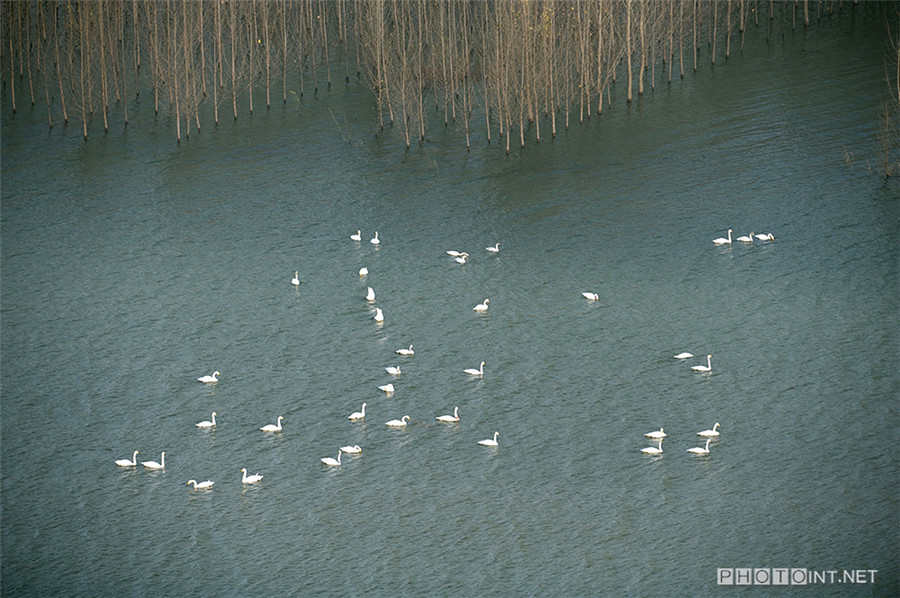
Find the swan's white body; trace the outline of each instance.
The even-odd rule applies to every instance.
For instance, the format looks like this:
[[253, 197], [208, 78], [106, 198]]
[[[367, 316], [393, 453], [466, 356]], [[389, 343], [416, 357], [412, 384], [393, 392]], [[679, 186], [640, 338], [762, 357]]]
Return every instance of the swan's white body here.
[[713, 240], [713, 243], [719, 245], [732, 244], [732, 229], [728, 229], [728, 238], [717, 238]]
[[488, 309], [489, 299], [485, 299], [482, 303], [479, 304], [474, 307], [473, 308], [474, 311], [487, 311]]
[[736, 240], [741, 242], [748, 243], [752, 243], [753, 241], [754, 234], [752, 231], [749, 236], [746, 235], [737, 237]]
[[696, 447], [690, 448], [687, 452], [704, 455], [709, 453], [709, 445], [712, 439], [707, 439], [705, 447]]
[[453, 415], [443, 415], [436, 417], [437, 420], [442, 422], [449, 423], [455, 423], [459, 422], [458, 411], [458, 406], [454, 407], [454, 411]]
[[395, 350], [395, 353], [406, 356], [412, 356], [415, 354], [412, 348], [413, 347], [412, 343], [408, 348]]
[[487, 439], [479, 441], [478, 440], [478, 444], [484, 446], [498, 446], [497, 437], [499, 436], [499, 432], [495, 431], [492, 439]]
[[463, 253], [455, 250], [449, 250], [445, 252], [452, 257], [459, 257], [459, 256], [463, 255]]
[[376, 308], [376, 312], [373, 318], [374, 321], [379, 323], [384, 321], [384, 316], [383, 312], [381, 308]]
[[362, 450], [358, 444], [353, 446], [345, 446], [340, 448], [340, 452], [341, 451], [346, 454], [361, 454]]
[[361, 411], [351, 413], [348, 417], [349, 420], [359, 420], [365, 418], [365, 410], [367, 405], [368, 404], [364, 402], [361, 407]]
[[378, 237], [378, 231], [375, 231], [375, 235], [370, 241], [373, 245], [377, 245], [380, 244], [380, 241]]
[[704, 430], [698, 433], [698, 435], [706, 437], [714, 437], [719, 436], [720, 433], [716, 429], [721, 426], [717, 421], [712, 429]]
[[264, 426], [260, 428], [261, 431], [268, 432], [279, 432], [283, 429], [281, 423], [284, 418], [282, 415], [277, 418], [277, 425], [269, 424]]
[[711, 372], [711, 356], [709, 353], [707, 356], [707, 365], [700, 365], [692, 366], [692, 370], [700, 372]]
[[145, 468], [152, 469], [165, 469], [165, 452], [161, 452], [161, 462], [151, 461], [140, 462]]
[[218, 381], [217, 378], [220, 374], [220, 371], [216, 371], [211, 375], [205, 375], [198, 378], [198, 381], [202, 383], [215, 383]]
[[115, 465], [122, 467], [133, 467], [137, 465], [136, 458], [140, 451], [134, 451], [133, 455], [132, 460], [123, 459], [119, 459], [115, 461]]
[[455, 261], [460, 264], [465, 264], [467, 259], [469, 256], [469, 254], [464, 252], [461, 255], [455, 258]]
[[494, 253], [498, 253], [499, 251], [499, 242], [492, 247], [485, 247], [486, 251]]
[[590, 301], [599, 301], [599, 298], [598, 294], [590, 292], [582, 292], [582, 296], [589, 300]]
[[667, 435], [661, 427], [659, 431], [653, 431], [644, 435], [646, 437], [656, 439], [664, 439]]
[[662, 440], [659, 440], [659, 447], [646, 447], [640, 450], [642, 453], [649, 454], [660, 454], [663, 452], [661, 447], [662, 443]]
[[341, 459], [341, 451], [339, 450], [338, 454], [337, 459], [332, 458], [328, 457], [320, 459], [322, 463], [328, 466], [340, 466], [341, 464], [340, 457]]
[[366, 300], [371, 302], [376, 300], [375, 299], [375, 294], [374, 290], [370, 285], [367, 289]]
[[774, 239], [774, 235], [770, 233], [765, 233], [763, 234], [756, 234], [755, 237], [760, 240], [767, 241], [773, 241]]
[[486, 362], [482, 361], [480, 365], [479, 369], [470, 368], [464, 369], [464, 373], [474, 376], [483, 376], [483, 368]]
[[390, 394], [394, 392], [394, 387], [392, 383], [391, 383], [377, 387], [381, 390], [388, 394]]
[[202, 482], [198, 482], [192, 479], [187, 482], [188, 486], [189, 485], [193, 484], [193, 490], [201, 490], [210, 489], [215, 483], [209, 480]]
[[385, 423], [387, 426], [394, 427], [406, 427], [407, 423], [410, 419], [411, 416], [405, 415], [399, 420], [391, 420]]
[[399, 376], [402, 372], [401, 373], [401, 368], [398, 366], [390, 366], [385, 368], [385, 371], [391, 375], [395, 376]]
[[361, 267], [358, 273], [360, 277], [364, 277], [368, 275], [369, 272], [367, 267]]
[[201, 428], [210, 428], [216, 426], [216, 419], [217, 413], [212, 411], [211, 417], [211, 421], [202, 421], [196, 424], [196, 427]]
[[299, 272], [295, 270], [295, 274], [291, 281], [291, 284], [297, 286], [301, 283], [298, 276]]
[[249, 475], [248, 477], [246, 468], [241, 468], [242, 476], [242, 484], [254, 484], [260, 482], [263, 476], [259, 474]]
[[686, 359], [694, 357], [693, 353], [687, 352], [683, 352], [674, 356], [675, 359]]
[[354, 234], [350, 235], [351, 240], [356, 241], [361, 241], [361, 230], [359, 230]]

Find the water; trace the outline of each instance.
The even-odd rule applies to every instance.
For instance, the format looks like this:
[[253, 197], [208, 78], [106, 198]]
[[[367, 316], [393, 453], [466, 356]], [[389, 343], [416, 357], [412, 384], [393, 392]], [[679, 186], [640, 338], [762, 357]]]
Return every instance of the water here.
[[[294, 105], [224, 124], [174, 147], [168, 124], [142, 115], [130, 130], [80, 141], [77, 127], [47, 133], [40, 112], [3, 115], [2, 306], [2, 585], [4, 595], [666, 595], [715, 593], [717, 567], [805, 567], [816, 570], [877, 569], [875, 585], [771, 589], [777, 595], [894, 595], [898, 592], [897, 411], [898, 191], [869, 170], [878, 105], [883, 101], [881, 22], [845, 16], [787, 38], [751, 37], [741, 55], [626, 106], [619, 100], [600, 118], [509, 156], [480, 142], [466, 155], [460, 131], [433, 127], [430, 143], [406, 153], [392, 134], [374, 137], [369, 93], [354, 85], [302, 104], [302, 122]], [[710, 242], [727, 231], [775, 233], [775, 242], [719, 248]], [[115, 467], [136, 449], [142, 461], [167, 453], [165, 473]], [[711, 375], [697, 374], [671, 356], [683, 350], [713, 355]], [[364, 453], [331, 470], [318, 462], [344, 444], [360, 444]], [[644, 433], [663, 426], [669, 434], [661, 458], [643, 456]], [[686, 453], [716, 421], [723, 427], [707, 458]], [[390, 364], [403, 367], [393, 397], [378, 391]], [[376, 326], [364, 294], [373, 285], [387, 321]], [[266, 476], [258, 487], [241, 487], [240, 467]], [[458, 405], [462, 422], [448, 427], [433, 420]], [[190, 492], [189, 478], [217, 482], [211, 492]], [[410, 414], [406, 430], [388, 430], [382, 422]], [[466, 249], [473, 258], [460, 266], [443, 252]], [[215, 410], [220, 415], [214, 431], [194, 429]], [[257, 431], [285, 415], [281, 435]], [[215, 369], [223, 373], [217, 386], [195, 382]], [[346, 421], [366, 401], [366, 423]], [[499, 430], [497, 450], [476, 445]], [[491, 310], [481, 316], [470, 309], [488, 296]], [[461, 373], [486, 361], [483, 379]], [[413, 342], [415, 357], [393, 354]], [[297, 289], [288, 284], [295, 269], [304, 283]], [[377, 249], [367, 242], [377, 229], [383, 242]], [[598, 292], [599, 302], [586, 302], [580, 292]], [[482, 250], [500, 241], [497, 256]]]

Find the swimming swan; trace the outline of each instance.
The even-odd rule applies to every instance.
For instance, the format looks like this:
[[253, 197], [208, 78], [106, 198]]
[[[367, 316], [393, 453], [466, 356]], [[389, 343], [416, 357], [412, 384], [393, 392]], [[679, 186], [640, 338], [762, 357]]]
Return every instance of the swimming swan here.
[[683, 352], [674, 356], [675, 359], [686, 359], [694, 357], [693, 353], [687, 352]]
[[732, 244], [732, 229], [728, 229], [728, 238], [717, 238], [713, 240], [713, 244], [719, 245]]
[[459, 257], [464, 254], [463, 253], [455, 250], [449, 250], [445, 252], [452, 257]]
[[599, 301], [599, 297], [598, 294], [589, 292], [582, 292], [582, 296], [589, 300], [590, 301]]
[[375, 301], [375, 294], [374, 289], [370, 286], [368, 287], [367, 288], [367, 293], [365, 297], [367, 301]]
[[201, 428], [208, 428], [216, 426], [216, 418], [217, 414], [214, 410], [211, 415], [212, 421], [202, 421], [196, 424], [196, 427]]
[[478, 444], [484, 446], [494, 446], [494, 447], [498, 446], [497, 437], [499, 436], [499, 432], [495, 431], [494, 436], [493, 434], [493, 439], [487, 439], [479, 441], [478, 440]]
[[713, 428], [696, 433], [701, 436], [708, 437], [712, 437], [719, 436], [720, 433], [716, 429], [721, 426], [717, 421]]
[[192, 479], [187, 482], [188, 485], [193, 484], [193, 490], [201, 490], [210, 489], [215, 483], [209, 480], [199, 483], [195, 480]]
[[217, 377], [221, 375], [219, 371], [215, 371], [212, 375], [205, 375], [196, 379], [202, 383], [217, 383]]
[[381, 308], [376, 308], [376, 312], [373, 318], [374, 321], [380, 323], [384, 321], [384, 316], [383, 312]]
[[736, 238], [736, 240], [741, 242], [748, 243], [752, 243], [753, 241], [754, 234], [752, 231], [749, 236], [741, 236]]
[[774, 235], [770, 233], [766, 233], [762, 234], [759, 234], [755, 235], [756, 239], [767, 241], [765, 240], [772, 241], [774, 240]]
[[377, 387], [381, 390], [388, 394], [392, 394], [395, 390], [393, 385], [394, 384], [391, 383]]
[[254, 484], [260, 482], [263, 476], [257, 473], [253, 475], [248, 476], [246, 468], [241, 468], [242, 476], [242, 484]]
[[469, 254], [464, 252], [457, 257], [456, 256], [455, 261], [460, 264], [465, 264], [467, 259], [469, 256]]
[[145, 468], [152, 469], [165, 469], [165, 460], [164, 458], [166, 453], [162, 451], [161, 458], [161, 462], [151, 461], [140, 462]]
[[662, 441], [660, 438], [658, 447], [646, 447], [640, 450], [642, 453], [649, 454], [660, 454], [663, 452], [661, 447]]
[[361, 267], [358, 273], [360, 277], [364, 277], [368, 275], [369, 272], [367, 267]]
[[281, 423], [284, 418], [282, 415], [277, 418], [277, 425], [269, 424], [264, 426], [260, 428], [261, 431], [268, 432], [279, 432], [283, 429]]
[[394, 427], [406, 427], [407, 423], [410, 419], [411, 416], [405, 415], [399, 420], [391, 420], [385, 423], [387, 426]]
[[487, 311], [489, 306], [488, 307], [489, 299], [485, 299], [483, 303], [479, 304], [474, 307], [473, 308], [474, 311]]
[[492, 247], [485, 247], [486, 251], [494, 253], [498, 253], [499, 251], [499, 242]]
[[340, 466], [341, 464], [340, 457], [341, 459], [341, 451], [339, 450], [337, 459], [332, 458], [328, 457], [320, 459], [322, 463], [328, 466]]
[[464, 369], [464, 373], [474, 376], [483, 376], [483, 368], [486, 362], [482, 361], [480, 365], [479, 369], [470, 368]]
[[345, 446], [340, 448], [340, 452], [341, 451], [346, 454], [361, 454], [362, 450], [357, 444], [353, 446]]
[[351, 235], [350, 239], [354, 241], [361, 241], [361, 231], [359, 230], [358, 229], [356, 233]]
[[659, 431], [654, 431], [644, 434], [645, 437], [656, 439], [660, 439], [665, 438], [667, 435], [662, 427]]
[[370, 241], [373, 245], [377, 245], [380, 244], [380, 241], [378, 237], [378, 231], [375, 231], [375, 235]]
[[398, 366], [390, 366], [385, 368], [385, 371], [391, 375], [395, 376], [399, 376], [402, 372], [401, 373], [401, 368]]
[[453, 415], [443, 415], [436, 417], [436, 420], [447, 423], [455, 423], [459, 422], [458, 411], [458, 406], [454, 407], [454, 411]]
[[139, 451], [134, 451], [133, 455], [132, 460], [123, 459], [119, 459], [115, 461], [115, 465], [122, 467], [131, 467], [136, 466], [137, 462], [136, 461], [136, 457], [139, 453]]
[[361, 407], [361, 411], [351, 413], [348, 417], [349, 420], [357, 420], [365, 418], [365, 409], [368, 404], [364, 402]]
[[412, 348], [413, 346], [411, 343], [408, 348], [404, 349], [399, 349], [395, 351], [395, 353], [406, 356], [412, 356], [415, 354]]
[[694, 447], [687, 450], [687, 452], [704, 455], [709, 453], [709, 445], [712, 439], [707, 439], [705, 447]]
[[700, 365], [692, 366], [692, 370], [700, 372], [711, 372], [711, 355], [707, 354], [707, 366]]
[[291, 284], [297, 286], [301, 283], [298, 276], [299, 272], [295, 270], [295, 274], [291, 281]]

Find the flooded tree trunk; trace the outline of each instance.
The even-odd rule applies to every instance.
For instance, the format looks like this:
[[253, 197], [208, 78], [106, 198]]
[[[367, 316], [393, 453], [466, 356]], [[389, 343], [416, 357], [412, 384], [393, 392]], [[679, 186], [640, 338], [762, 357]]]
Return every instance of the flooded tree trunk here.
[[625, 49], [626, 57], [626, 67], [628, 79], [626, 101], [630, 103], [632, 100], [633, 78], [632, 59], [631, 28], [632, 0], [626, 0], [626, 45]]

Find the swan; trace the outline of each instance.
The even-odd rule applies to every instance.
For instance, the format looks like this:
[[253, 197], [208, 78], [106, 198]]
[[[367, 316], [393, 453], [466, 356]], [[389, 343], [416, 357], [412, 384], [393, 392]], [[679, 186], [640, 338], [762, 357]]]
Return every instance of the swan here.
[[479, 445], [488, 446], [498, 446], [497, 437], [499, 436], [499, 432], [495, 431], [494, 436], [493, 434], [493, 439], [485, 439], [477, 442]]
[[755, 237], [760, 240], [764, 240], [773, 241], [774, 239], [774, 235], [770, 233], [765, 233], [763, 234], [756, 234]]
[[706, 437], [712, 437], [719, 436], [720, 433], [716, 429], [721, 426], [717, 421], [712, 429], [708, 429], [697, 433], [698, 435]]
[[728, 229], [728, 238], [717, 238], [713, 240], [713, 244], [719, 245], [732, 244], [732, 229]]
[[589, 300], [590, 301], [599, 301], [599, 298], [598, 294], [590, 292], [582, 292], [582, 296]]
[[412, 348], [413, 346], [411, 343], [408, 348], [395, 350], [395, 353], [406, 356], [412, 356], [415, 354]]
[[360, 277], [364, 277], [368, 275], [369, 272], [367, 267], [361, 267], [358, 273]]
[[692, 370], [700, 372], [711, 372], [711, 356], [709, 353], [707, 356], [707, 366], [700, 365], [692, 366]]
[[464, 253], [454, 250], [449, 250], [445, 252], [452, 257], [459, 257]]
[[242, 476], [242, 484], [254, 484], [260, 482], [263, 476], [259, 474], [249, 475], [248, 477], [246, 468], [241, 468]]
[[654, 431], [644, 434], [645, 437], [656, 439], [664, 439], [667, 435], [661, 427], [659, 431]]
[[192, 479], [187, 482], [188, 485], [193, 484], [193, 490], [201, 490], [210, 489], [215, 483], [209, 480], [202, 482], [198, 482]]
[[351, 413], [348, 417], [349, 420], [359, 420], [365, 418], [365, 409], [368, 404], [364, 402], [361, 407], [361, 411]]
[[295, 274], [291, 281], [291, 284], [297, 286], [301, 283], [298, 276], [299, 272], [295, 270]]
[[694, 357], [693, 353], [687, 352], [683, 352], [674, 356], [675, 359], [686, 359]]
[[136, 466], [137, 462], [136, 461], [136, 457], [139, 453], [139, 451], [134, 451], [133, 455], [132, 460], [123, 459], [119, 459], [115, 461], [116, 465], [122, 467], [131, 467]]
[[492, 247], [486, 247], [485, 250], [489, 252], [496, 253], [500, 252], [499, 251], [499, 242]]
[[366, 297], [365, 295], [366, 300], [370, 302], [375, 301], [375, 294], [374, 289], [370, 286], [368, 287], [367, 288], [367, 292]]
[[277, 425], [268, 424], [260, 428], [261, 431], [268, 432], [279, 432], [283, 429], [281, 423], [284, 418], [282, 415], [277, 418]]
[[384, 321], [384, 316], [383, 312], [380, 308], [376, 308], [376, 312], [373, 318], [374, 321], [380, 323]]
[[340, 466], [341, 464], [340, 457], [341, 459], [341, 452], [339, 449], [338, 455], [336, 459], [330, 457], [322, 458], [320, 459], [322, 463], [328, 466]]
[[165, 469], [165, 462], [164, 458], [166, 453], [162, 451], [161, 458], [161, 462], [151, 461], [140, 462], [145, 468], [152, 469]]
[[484, 360], [480, 364], [479, 369], [469, 368], [464, 370], [465, 373], [474, 376], [483, 376], [483, 367], [485, 364]]
[[217, 377], [221, 375], [219, 371], [215, 371], [212, 375], [205, 375], [196, 379], [202, 383], [214, 383], [218, 382]]
[[475, 311], [487, 311], [489, 306], [488, 307], [489, 299], [485, 299], [483, 303], [477, 305], [472, 309]]
[[467, 259], [469, 256], [469, 254], [464, 252], [461, 255], [455, 258], [455, 261], [460, 264], [465, 264]]
[[395, 390], [393, 385], [394, 384], [391, 383], [377, 387], [381, 390], [388, 394], [392, 394]]
[[381, 241], [379, 240], [378, 235], [378, 231], [375, 231], [375, 235], [370, 241], [371, 244], [376, 245], [380, 244]]
[[754, 235], [752, 231], [749, 236], [741, 236], [736, 238], [737, 241], [748, 243], [752, 243]]
[[640, 450], [642, 453], [649, 454], [660, 454], [663, 452], [661, 447], [662, 441], [660, 438], [658, 447], [646, 447]]
[[399, 376], [401, 373], [401, 368], [398, 366], [389, 366], [385, 368], [384, 368], [386, 372], [390, 374], [390, 375]]
[[361, 230], [357, 230], [356, 234], [351, 234], [350, 239], [354, 241], [361, 241]]
[[341, 451], [346, 454], [361, 454], [362, 450], [358, 444], [353, 446], [345, 446], [340, 448], [340, 452]]
[[196, 424], [196, 427], [201, 428], [210, 428], [216, 426], [216, 418], [217, 414], [214, 410], [211, 415], [212, 421], [202, 421]]
[[443, 415], [436, 417], [436, 420], [447, 423], [455, 423], [459, 422], [458, 411], [458, 406], [454, 407], [454, 411], [453, 415]]
[[387, 426], [394, 427], [406, 427], [407, 423], [410, 419], [411, 416], [405, 415], [399, 420], [391, 420], [385, 423]]
[[712, 439], [707, 439], [705, 447], [694, 447], [687, 450], [687, 452], [704, 455], [709, 453], [709, 445]]

